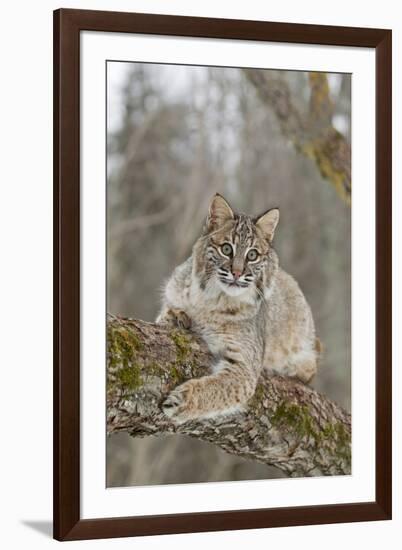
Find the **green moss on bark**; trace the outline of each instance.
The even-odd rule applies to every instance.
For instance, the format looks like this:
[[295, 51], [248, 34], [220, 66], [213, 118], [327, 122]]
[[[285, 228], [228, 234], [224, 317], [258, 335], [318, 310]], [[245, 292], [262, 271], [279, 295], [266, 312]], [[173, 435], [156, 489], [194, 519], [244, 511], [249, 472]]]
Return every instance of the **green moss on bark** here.
[[176, 359], [169, 371], [171, 381], [173, 386], [177, 386], [187, 380], [189, 376], [182, 368], [184, 366], [188, 367], [186, 371], [192, 370], [193, 366], [193, 362], [190, 360], [192, 353], [192, 348], [190, 338], [181, 330], [176, 329], [171, 332], [171, 338], [174, 343], [176, 352]]
[[260, 411], [263, 407], [263, 403], [262, 403], [264, 395], [264, 388], [262, 384], [258, 384], [255, 390], [254, 394], [251, 398], [248, 403], [248, 407], [256, 412]]
[[300, 439], [310, 439], [314, 440], [316, 447], [324, 447], [329, 444], [336, 447], [336, 453], [338, 457], [350, 463], [351, 457], [351, 441], [350, 434], [340, 421], [328, 422], [324, 427], [320, 427], [310, 413], [308, 406], [291, 403], [281, 402], [272, 415], [270, 419], [272, 426], [282, 430], [292, 432]]
[[318, 434], [315, 427], [315, 424], [310, 414], [308, 407], [303, 405], [291, 404], [284, 402], [280, 403], [271, 417], [271, 422], [273, 426], [295, 432], [299, 438], [310, 437], [317, 439]]
[[177, 363], [184, 363], [186, 359], [190, 356], [191, 352], [191, 344], [189, 338], [182, 332], [178, 330], [173, 330], [171, 334], [171, 338], [175, 344], [177, 357]]
[[108, 376], [108, 389], [111, 389], [117, 385], [123, 390], [131, 391], [142, 385], [141, 369], [136, 360], [136, 353], [143, 348], [143, 345], [137, 336], [134, 332], [124, 327], [109, 324], [107, 336], [108, 354], [108, 359], [110, 370], [113, 376]]
[[122, 389], [130, 391], [134, 390], [139, 387], [142, 383], [142, 378], [140, 374], [139, 369], [134, 365], [121, 368], [116, 372], [116, 378], [118, 382]]

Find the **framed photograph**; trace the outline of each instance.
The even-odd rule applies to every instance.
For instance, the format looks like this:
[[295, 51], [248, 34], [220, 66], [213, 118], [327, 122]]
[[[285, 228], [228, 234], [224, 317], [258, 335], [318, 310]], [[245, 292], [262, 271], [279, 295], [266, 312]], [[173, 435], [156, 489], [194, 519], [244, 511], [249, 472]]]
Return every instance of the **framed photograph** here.
[[67, 540], [391, 519], [391, 34], [390, 30], [63, 9], [54, 11], [54, 537]]

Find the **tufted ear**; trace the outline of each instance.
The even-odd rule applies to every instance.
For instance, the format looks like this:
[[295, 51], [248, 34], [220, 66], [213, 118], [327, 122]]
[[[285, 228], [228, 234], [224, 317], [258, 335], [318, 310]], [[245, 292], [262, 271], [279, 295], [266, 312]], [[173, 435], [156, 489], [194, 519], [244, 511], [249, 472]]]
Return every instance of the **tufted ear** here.
[[256, 227], [260, 228], [265, 238], [270, 242], [272, 242], [274, 235], [276, 227], [279, 221], [279, 208], [274, 208], [269, 210], [257, 218], [255, 223]]
[[224, 225], [228, 221], [234, 219], [234, 214], [231, 208], [228, 203], [220, 194], [216, 193], [212, 199], [210, 204], [206, 223], [209, 231], [215, 230]]

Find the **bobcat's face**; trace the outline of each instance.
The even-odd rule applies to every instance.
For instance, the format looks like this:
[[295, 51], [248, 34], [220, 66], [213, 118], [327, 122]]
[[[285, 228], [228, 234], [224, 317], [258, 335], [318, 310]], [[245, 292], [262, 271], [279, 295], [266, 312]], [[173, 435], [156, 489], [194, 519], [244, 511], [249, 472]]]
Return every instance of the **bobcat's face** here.
[[231, 296], [239, 296], [252, 289], [261, 294], [270, 262], [273, 261], [271, 243], [274, 231], [279, 218], [279, 211], [274, 209], [257, 218], [234, 213], [226, 201], [220, 195], [216, 195], [211, 203], [207, 220], [204, 239], [206, 240], [202, 262], [197, 261], [201, 268], [201, 282], [217, 285], [227, 294]]
[[266, 241], [258, 236], [256, 227], [251, 218], [240, 215], [232, 221], [227, 223], [222, 229], [210, 235], [208, 241], [206, 256], [207, 263], [211, 264], [215, 271], [215, 279], [224, 292], [232, 296], [238, 296], [258, 283], [262, 282], [264, 272], [268, 259], [269, 246]]

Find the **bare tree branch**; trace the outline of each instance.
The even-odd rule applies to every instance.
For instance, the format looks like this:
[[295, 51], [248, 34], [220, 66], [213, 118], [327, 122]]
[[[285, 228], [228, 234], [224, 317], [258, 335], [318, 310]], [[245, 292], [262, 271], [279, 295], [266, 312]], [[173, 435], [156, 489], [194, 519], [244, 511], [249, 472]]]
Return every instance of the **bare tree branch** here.
[[174, 424], [161, 412], [160, 405], [166, 395], [172, 388], [190, 378], [203, 376], [209, 372], [212, 358], [205, 344], [193, 333], [141, 321], [110, 316], [108, 322], [107, 411], [107, 430], [109, 434], [124, 431], [135, 437], [173, 433], [185, 434], [217, 445], [229, 453], [277, 467], [290, 476], [330, 475], [349, 474], [351, 470], [350, 444], [351, 434], [350, 415], [335, 404], [311, 388], [291, 379], [277, 376], [262, 376], [254, 395], [243, 412], [201, 421], [192, 421], [179, 425]]
[[309, 72], [310, 96], [310, 105], [307, 113], [300, 113], [292, 101], [290, 90], [287, 83], [279, 71], [266, 71], [259, 69], [244, 69], [246, 76], [255, 87], [261, 100], [272, 109], [279, 121], [283, 133], [301, 153], [314, 160], [322, 176], [330, 181], [335, 187], [342, 198], [350, 205], [351, 199], [351, 154], [350, 145], [346, 139], [332, 124], [333, 107], [329, 92], [329, 88], [326, 73]]

